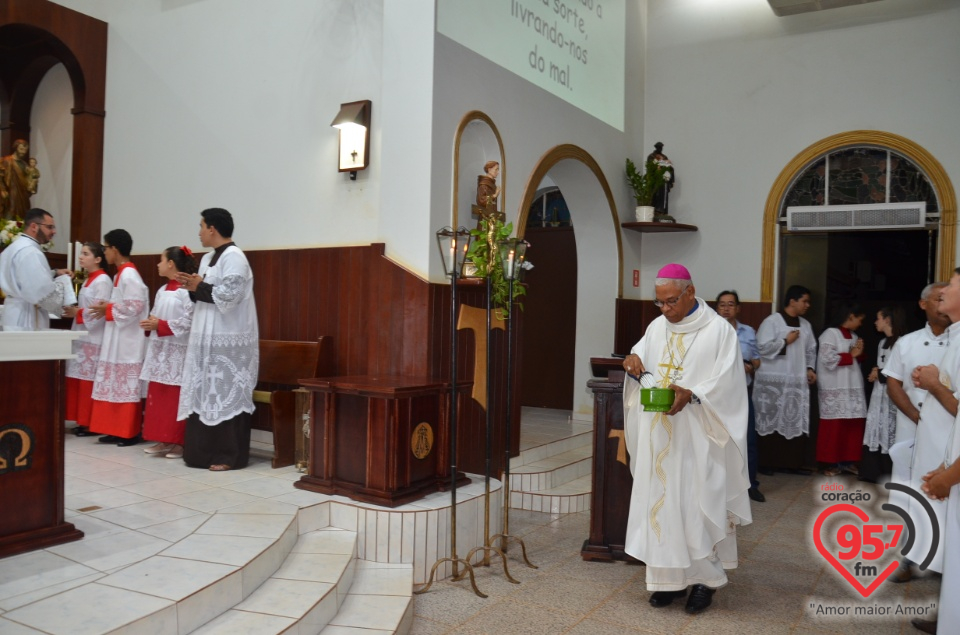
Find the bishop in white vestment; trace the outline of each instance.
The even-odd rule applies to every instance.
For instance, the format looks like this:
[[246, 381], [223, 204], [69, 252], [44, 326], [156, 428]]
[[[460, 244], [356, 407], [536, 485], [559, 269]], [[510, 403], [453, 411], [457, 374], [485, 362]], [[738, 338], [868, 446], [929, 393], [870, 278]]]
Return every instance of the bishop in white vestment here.
[[736, 331], [701, 299], [697, 298], [688, 271], [680, 265], [668, 265], [658, 273], [656, 293], [663, 316], [654, 319], [623, 365], [633, 376], [648, 371], [658, 387], [672, 388], [677, 395], [672, 409], [667, 413], [645, 412], [639, 401], [640, 384], [634, 379], [626, 379], [624, 395], [624, 427], [634, 479], [624, 551], [646, 563], [646, 586], [653, 591], [651, 605], [664, 606], [686, 593], [687, 586], [695, 585], [685, 609], [692, 614], [708, 607], [714, 590], [727, 582], [726, 570], [737, 566], [735, 525], [750, 523], [746, 450], [748, 412], [745, 373]]

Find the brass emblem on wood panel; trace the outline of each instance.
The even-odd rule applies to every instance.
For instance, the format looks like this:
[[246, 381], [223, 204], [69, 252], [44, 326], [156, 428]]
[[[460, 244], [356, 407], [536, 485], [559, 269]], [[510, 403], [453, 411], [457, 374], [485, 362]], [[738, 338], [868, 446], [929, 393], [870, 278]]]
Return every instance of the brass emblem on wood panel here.
[[413, 455], [418, 459], [424, 459], [429, 455], [432, 449], [434, 441], [434, 435], [432, 427], [427, 422], [422, 422], [417, 425], [412, 434], [411, 441], [411, 447]]
[[29, 469], [31, 465], [34, 442], [33, 431], [24, 424], [14, 423], [0, 427], [0, 476], [4, 473]]

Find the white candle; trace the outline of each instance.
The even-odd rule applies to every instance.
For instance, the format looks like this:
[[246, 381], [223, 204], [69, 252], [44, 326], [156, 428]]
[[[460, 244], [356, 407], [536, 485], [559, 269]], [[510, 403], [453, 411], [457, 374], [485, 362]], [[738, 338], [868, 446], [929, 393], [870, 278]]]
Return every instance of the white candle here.
[[80, 267], [79, 264], [79, 259], [82, 251], [83, 243], [79, 241], [75, 242], [74, 259], [75, 259], [74, 266], [74, 270], [76, 270]]
[[73, 260], [73, 248], [74, 246], [72, 242], [68, 242], [67, 246], [66, 263], [66, 268], [72, 270]]

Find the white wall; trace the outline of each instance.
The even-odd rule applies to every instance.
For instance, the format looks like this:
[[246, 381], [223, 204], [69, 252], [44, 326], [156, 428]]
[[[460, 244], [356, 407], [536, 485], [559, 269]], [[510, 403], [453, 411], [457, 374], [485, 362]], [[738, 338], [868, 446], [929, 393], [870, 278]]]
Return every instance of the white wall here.
[[784, 18], [774, 16], [766, 2], [689, 0], [649, 0], [649, 41], [646, 84], [645, 149], [662, 140], [678, 174], [669, 206], [679, 221], [697, 224], [701, 231], [642, 243], [643, 297], [653, 297], [653, 276], [662, 262], [682, 261], [691, 268], [700, 294], [711, 299], [721, 289], [735, 287], [746, 301], [759, 300], [762, 216], [765, 202], [775, 177], [796, 154], [822, 138], [849, 130], [876, 129], [904, 136], [923, 146], [941, 162], [956, 187], [960, 184], [960, 130], [955, 109], [960, 98], [960, 4], [951, 0], [892, 0]]
[[[57, 64], [47, 72], [38, 86], [31, 113], [30, 156], [37, 159], [37, 166], [41, 173], [37, 193], [31, 197], [31, 206], [47, 210], [54, 216], [58, 233], [54, 240], [52, 252], [65, 254], [69, 238], [71, 204], [73, 133], [73, 115], [69, 112], [73, 106], [73, 89], [67, 72], [62, 64]], [[90, 237], [91, 241], [100, 237]]]
[[[109, 22], [103, 197], [103, 229], [124, 226], [135, 236], [135, 253], [152, 253], [172, 244], [200, 245], [195, 237], [200, 210], [214, 205], [229, 209], [237, 220], [236, 240], [247, 249], [360, 244], [389, 240], [380, 224], [381, 120], [378, 116], [381, 94], [383, 4], [381, 0], [287, 0], [267, 3], [256, 0], [164, 0], [143, 3], [124, 0], [59, 0], [61, 4]], [[372, 99], [374, 108], [371, 166], [353, 182], [337, 171], [337, 136], [330, 124], [343, 102]]]
[[[573, 144], [587, 151], [598, 163], [612, 189], [622, 221], [633, 217], [633, 208], [624, 177], [624, 159], [636, 149], [642, 122], [642, 56], [637, 56], [643, 29], [627, 29], [628, 55], [626, 77], [628, 104], [625, 132], [621, 132], [492, 63], [442, 35], [437, 35], [434, 67], [433, 152], [430, 219], [434, 230], [452, 222], [453, 145], [456, 129], [465, 114], [476, 109], [488, 115], [498, 128], [504, 147], [504, 209], [508, 222], [516, 222], [519, 216], [519, 203], [532, 173], [542, 156], [557, 145]], [[562, 161], [551, 174], [571, 204], [577, 243], [578, 273], [578, 328], [576, 348], [574, 410], [582, 414], [592, 412], [591, 397], [584, 388], [589, 374], [589, 356], [609, 354], [613, 345], [614, 313], [619, 267], [616, 249], [616, 234], [619, 222], [614, 220], [593, 173]], [[431, 250], [431, 280], [438, 281], [444, 279], [438, 251]], [[640, 24], [641, 2], [627, 2], [628, 24]], [[472, 170], [474, 182], [483, 165], [466, 166], [461, 163], [461, 170]], [[527, 255], [536, 266], [536, 244]]]

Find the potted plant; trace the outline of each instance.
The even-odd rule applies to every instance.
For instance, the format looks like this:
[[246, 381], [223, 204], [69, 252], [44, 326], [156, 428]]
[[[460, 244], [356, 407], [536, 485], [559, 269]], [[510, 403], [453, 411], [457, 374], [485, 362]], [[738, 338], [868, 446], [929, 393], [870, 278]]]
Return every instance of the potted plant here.
[[[491, 304], [495, 309], [499, 318], [505, 319], [509, 318], [510, 309], [509, 294], [509, 283], [504, 276], [502, 261], [499, 254], [499, 242], [510, 238], [513, 231], [513, 223], [505, 225], [498, 214], [481, 216], [478, 228], [470, 231], [474, 238], [466, 255], [476, 268], [476, 278], [490, 278], [491, 286]], [[526, 290], [522, 284], [515, 284], [513, 288], [513, 299], [522, 310], [523, 306], [517, 299], [526, 294]]]
[[651, 159], [646, 160], [643, 174], [638, 172], [634, 163], [627, 157], [626, 162], [626, 174], [629, 185], [633, 191], [636, 202], [636, 221], [641, 222], [649, 222], [653, 220], [654, 213], [653, 200], [656, 193], [665, 183], [665, 174], [669, 168]]

